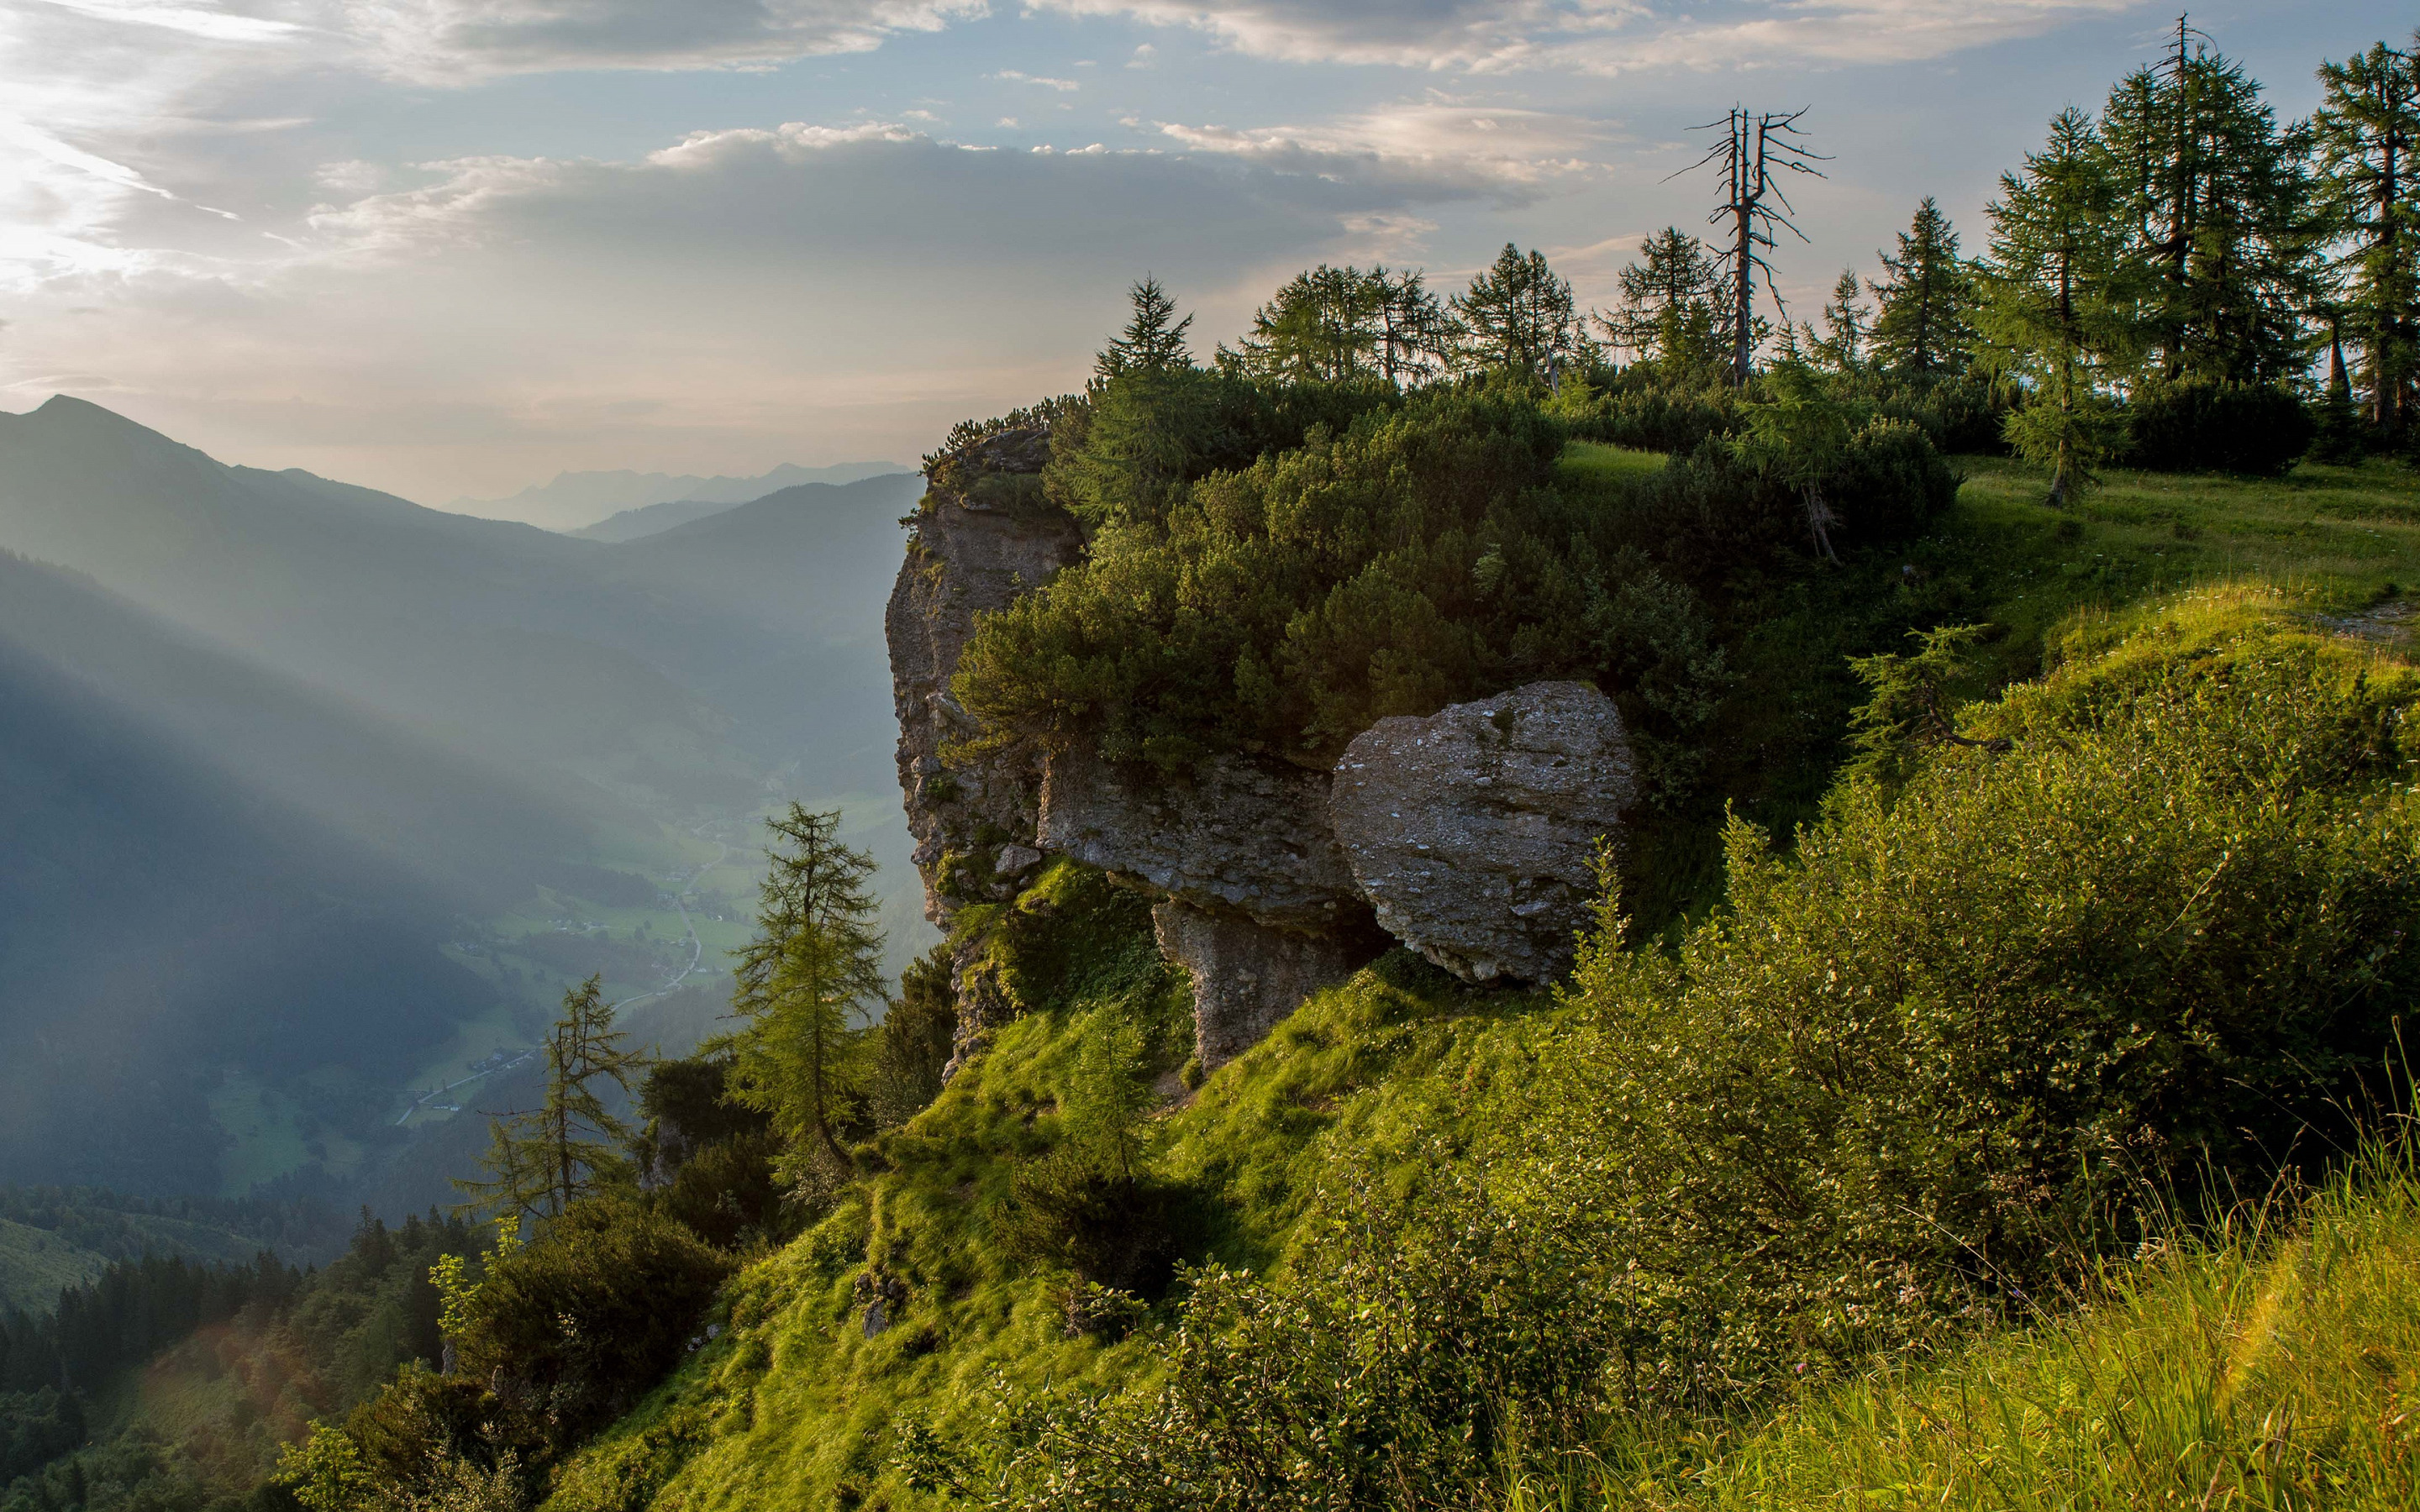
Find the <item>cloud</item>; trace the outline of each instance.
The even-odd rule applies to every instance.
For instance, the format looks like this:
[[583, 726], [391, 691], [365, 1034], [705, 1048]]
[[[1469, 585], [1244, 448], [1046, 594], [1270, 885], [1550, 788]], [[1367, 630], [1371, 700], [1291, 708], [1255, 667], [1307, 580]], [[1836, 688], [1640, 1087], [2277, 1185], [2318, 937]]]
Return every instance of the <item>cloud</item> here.
[[1718, 18], [1671, 0], [1394, 0], [1380, 6], [1358, 0], [1030, 0], [1035, 8], [1082, 16], [1123, 17], [1147, 24], [1203, 31], [1235, 51], [1270, 59], [1485, 72], [1550, 68], [1608, 76], [1658, 68], [1715, 69], [1761, 65], [1885, 63], [1934, 57], [1970, 47], [2046, 31], [2074, 20], [2132, 9], [2134, 0], [1761, 0], [1724, 7]]
[[155, 3], [151, 0], [42, 0], [63, 9], [101, 20], [172, 30], [217, 40], [240, 41], [276, 39], [303, 30], [295, 23], [240, 14], [201, 6]]
[[507, 73], [594, 69], [677, 69], [768, 65], [808, 56], [870, 51], [900, 32], [930, 32], [987, 13], [985, 0], [339, 0], [344, 28], [361, 40], [378, 68], [419, 82], [441, 85]]
[[1014, 69], [1000, 71], [988, 76], [1001, 81], [1027, 83], [1063, 92], [1077, 91], [1080, 86], [1077, 82], [1059, 78], [1032, 75]]
[[1317, 125], [1237, 128], [1158, 123], [1162, 134], [1198, 152], [1230, 155], [1276, 171], [1345, 181], [1417, 185], [1508, 201], [1531, 199], [1549, 179], [1586, 172], [1594, 165], [1589, 154], [1611, 134], [1602, 124], [1568, 115], [1476, 105], [1440, 100], [1390, 106]]

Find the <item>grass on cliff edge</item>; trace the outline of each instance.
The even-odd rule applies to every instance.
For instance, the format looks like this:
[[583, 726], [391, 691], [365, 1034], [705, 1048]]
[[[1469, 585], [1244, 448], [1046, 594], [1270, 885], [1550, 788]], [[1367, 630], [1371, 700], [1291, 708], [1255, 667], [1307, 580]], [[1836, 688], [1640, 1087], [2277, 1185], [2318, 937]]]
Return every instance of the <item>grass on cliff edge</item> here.
[[1685, 1443], [1616, 1440], [1557, 1482], [1527, 1481], [1512, 1487], [1503, 1512], [1785, 1512], [1804, 1508], [1949, 1508], [2018, 1512], [2120, 1507], [2402, 1509], [2420, 1504], [2420, 1171], [2409, 1139], [2370, 1149], [2306, 1203], [2249, 1209], [2219, 1231], [2114, 1268], [2069, 1310], [1926, 1366], [1823, 1389], [1762, 1424]]
[[[998, 1383], [1026, 1387], [1074, 1381], [1110, 1390], [1147, 1377], [1155, 1362], [1140, 1340], [1111, 1344], [1067, 1335], [1062, 1277], [1021, 1273], [996, 1251], [993, 1228], [1018, 1159], [1047, 1149], [1055, 1136], [1057, 1089], [1100, 1015], [1126, 1011], [1158, 958], [1148, 934], [1082, 906], [1080, 870], [1060, 866], [1011, 907], [1088, 932], [1063, 957], [1092, 963], [1068, 973], [1078, 985], [998, 1029], [989, 1051], [962, 1070], [931, 1108], [881, 1142], [889, 1165], [804, 1239], [752, 1267], [728, 1288], [715, 1319], [721, 1335], [558, 1475], [547, 1512], [925, 1506], [891, 1465], [903, 1415], [966, 1437], [988, 1423]], [[1233, 1264], [1282, 1273], [1290, 1236], [1328, 1137], [1387, 1155], [1405, 1181], [1509, 1065], [1508, 1047], [1545, 1002], [1542, 995], [1475, 991], [1400, 950], [1301, 1008], [1267, 1040], [1157, 1117], [1153, 1169], [1195, 1193], [1206, 1223], [1196, 1250]], [[908, 1284], [908, 1298], [884, 1331], [867, 1338], [857, 1279], [870, 1256]]]

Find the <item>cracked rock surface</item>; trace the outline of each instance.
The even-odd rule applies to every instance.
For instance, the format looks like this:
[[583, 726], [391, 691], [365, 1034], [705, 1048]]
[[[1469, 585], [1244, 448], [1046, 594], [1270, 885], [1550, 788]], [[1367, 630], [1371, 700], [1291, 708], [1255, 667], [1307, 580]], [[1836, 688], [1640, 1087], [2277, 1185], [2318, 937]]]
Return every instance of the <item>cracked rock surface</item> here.
[[1187, 782], [1171, 781], [1147, 769], [1125, 770], [1078, 750], [1051, 756], [1044, 783], [1037, 843], [1043, 851], [1063, 855], [1156, 892], [1211, 911], [1238, 913], [1264, 926], [1304, 933], [1356, 929], [1369, 919], [1349, 865], [1328, 826], [1326, 775], [1236, 756], [1204, 760]]
[[1384, 718], [1354, 739], [1336, 766], [1328, 805], [1334, 829], [1357, 885], [1387, 933], [1467, 981], [1548, 982], [1567, 969], [1595, 891], [1593, 862], [1599, 837], [1620, 838], [1622, 813], [1637, 794], [1633, 759], [1618, 707], [1595, 686], [1577, 682], [1541, 682], [1429, 716]]

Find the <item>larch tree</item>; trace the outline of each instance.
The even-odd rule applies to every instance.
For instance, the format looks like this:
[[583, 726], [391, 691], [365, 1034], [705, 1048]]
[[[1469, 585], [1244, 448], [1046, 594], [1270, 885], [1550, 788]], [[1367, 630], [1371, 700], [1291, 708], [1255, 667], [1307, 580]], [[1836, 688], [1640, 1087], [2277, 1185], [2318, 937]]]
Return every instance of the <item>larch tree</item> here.
[[859, 1113], [873, 1072], [865, 1024], [886, 1001], [886, 980], [881, 966], [882, 934], [873, 922], [878, 906], [870, 887], [876, 866], [867, 854], [840, 842], [838, 810], [817, 814], [794, 802], [785, 816], [768, 822], [775, 839], [760, 892], [756, 934], [740, 953], [733, 1008], [744, 1027], [710, 1046], [733, 1054], [731, 1083], [736, 1100], [767, 1115], [789, 1152], [783, 1165], [785, 1177], [801, 1180], [819, 1164], [844, 1170], [848, 1159], [839, 1137]]
[[2401, 434], [2409, 420], [2415, 377], [2420, 377], [2414, 319], [2420, 298], [2420, 193], [2415, 193], [2412, 160], [2420, 136], [2420, 36], [2410, 50], [2397, 50], [2379, 42], [2365, 54], [2318, 70], [2325, 98], [2311, 121], [2322, 196], [2330, 219], [2343, 232], [2344, 245], [2334, 268], [2339, 330], [2361, 350], [2360, 382], [2371, 424], [2391, 436]]
[[1297, 381], [1335, 381], [1358, 376], [1374, 348], [1377, 302], [1363, 275], [1350, 266], [1340, 269], [1324, 264], [1295, 275], [1254, 313], [1251, 331], [1233, 352], [1220, 347], [1220, 363], [1252, 374]]
[[1728, 356], [1727, 314], [1731, 299], [1724, 273], [1700, 240], [1671, 226], [1641, 241], [1638, 258], [1618, 273], [1619, 303], [1615, 310], [1593, 316], [1609, 344], [1660, 368], [1668, 379], [1679, 379], [1723, 363]]
[[610, 1081], [628, 1100], [631, 1079], [649, 1064], [647, 1054], [628, 1046], [627, 1032], [614, 1027], [614, 1010], [603, 997], [600, 977], [594, 975], [566, 993], [544, 1047], [547, 1089], [541, 1106], [491, 1119], [489, 1149], [483, 1158], [484, 1178], [455, 1182], [470, 1196], [463, 1209], [503, 1214], [556, 1216], [580, 1197], [629, 1180], [633, 1169], [627, 1150], [635, 1131], [606, 1103], [601, 1088]]
[[1980, 278], [1978, 357], [1990, 370], [2024, 384], [2031, 400], [2009, 416], [2007, 435], [2023, 456], [2050, 466], [2047, 503], [2059, 508], [2090, 479], [2090, 470], [2114, 445], [2118, 430], [2111, 386], [2131, 375], [2139, 342], [2134, 309], [2126, 288], [2126, 228], [2117, 213], [2120, 197], [2108, 153], [2089, 117], [2072, 107], [2054, 118], [2045, 147], [2027, 156], [2024, 171], [2003, 175], [1999, 197], [1988, 208], [1993, 225], [1990, 259]]
[[1536, 374], [1544, 372], [1551, 363], [1578, 355], [1587, 340], [1579, 328], [1571, 284], [1553, 271], [1543, 254], [1534, 250], [1525, 254], [1508, 242], [1492, 267], [1477, 275], [1466, 291], [1450, 301], [1453, 314], [1461, 323], [1464, 363], [1474, 369]]
[[1843, 377], [1859, 371], [1865, 366], [1873, 316], [1871, 307], [1861, 302], [1862, 284], [1854, 270], [1843, 270], [1834, 287], [1832, 299], [1823, 306], [1823, 334], [1809, 341], [1810, 354], [1817, 364]]
[[2119, 189], [2118, 213], [2130, 233], [2129, 259], [2136, 265], [2150, 357], [2162, 377], [2250, 384], [2280, 381], [2299, 375], [2306, 362], [2304, 316], [2318, 293], [2322, 224], [2315, 211], [2300, 131], [2281, 129], [2257, 83], [2235, 62], [2208, 50], [2180, 18], [2172, 50], [2159, 65], [2135, 69], [2114, 88], [2100, 127]]
[[1958, 235], [1932, 197], [1926, 196], [1916, 210], [1908, 231], [1897, 235], [1897, 252], [1878, 255], [1886, 277], [1868, 285], [1878, 307], [1869, 344], [1873, 363], [1891, 374], [1922, 383], [1963, 373], [1975, 335], [1971, 316], [1976, 292], [1972, 268], [1961, 258]]
[[1381, 266], [1371, 271], [1380, 295], [1376, 355], [1379, 376], [1399, 387], [1421, 381], [1437, 374], [1451, 359], [1455, 339], [1455, 324], [1435, 294], [1427, 288], [1421, 270], [1392, 271]]

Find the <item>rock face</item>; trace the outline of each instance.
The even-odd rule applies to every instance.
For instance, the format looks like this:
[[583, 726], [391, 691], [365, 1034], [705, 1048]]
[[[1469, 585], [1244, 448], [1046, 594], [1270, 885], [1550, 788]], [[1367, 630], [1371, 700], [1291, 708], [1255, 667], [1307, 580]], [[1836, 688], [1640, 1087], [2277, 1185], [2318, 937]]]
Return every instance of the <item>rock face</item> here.
[[1194, 980], [1197, 1055], [1204, 1070], [1213, 1070], [1257, 1043], [1313, 994], [1343, 981], [1380, 952], [1386, 942], [1373, 928], [1342, 933], [1306, 934], [1268, 928], [1239, 913], [1213, 912], [1170, 898], [1153, 908], [1154, 930], [1163, 957], [1187, 967]]
[[1328, 825], [1326, 775], [1234, 757], [1212, 758], [1200, 764], [1189, 782], [1170, 781], [1146, 771], [1125, 771], [1080, 751], [1052, 757], [1046, 772], [1037, 834], [1040, 846], [1203, 909], [1242, 914], [1263, 925], [1299, 932], [1321, 932], [1355, 926], [1368, 918], [1349, 865]]
[[[1081, 542], [1077, 524], [1062, 513], [999, 510], [937, 490], [915, 521], [915, 532], [886, 612], [886, 628], [900, 732], [896, 759], [919, 870], [925, 885], [926, 917], [943, 927], [960, 903], [1008, 897], [1015, 889], [999, 864], [1005, 852], [1011, 872], [1026, 870], [1039, 857], [1032, 845], [1041, 782], [1038, 764], [1029, 757], [1008, 756], [964, 762], [945, 771], [940, 755], [944, 744], [972, 733], [972, 723], [948, 688], [978, 614], [1002, 607], [1075, 559]], [[1039, 468], [1030, 448], [1003, 448], [1008, 461]]]
[[1632, 758], [1617, 706], [1594, 686], [1553, 681], [1449, 708], [1426, 718], [1387, 717], [1354, 738], [1336, 768], [1329, 813], [1356, 881], [1387, 933], [1467, 981], [1547, 981], [1567, 968], [1594, 892], [1593, 861], [1598, 837], [1615, 836], [1636, 791]]
[[1205, 761], [1186, 784], [1117, 769], [1085, 753], [1069, 753], [1048, 762], [1038, 831], [1041, 846], [1095, 867], [1160, 897], [1153, 917], [1162, 955], [1188, 968], [1194, 982], [1198, 1057], [1212, 1070], [1256, 1042], [1312, 994], [1347, 978], [1386, 948], [1327, 823], [1327, 776], [1235, 757]]
[[[885, 625], [900, 732], [896, 761], [929, 919], [946, 929], [958, 906], [1013, 896], [1019, 876], [1041, 859], [1032, 844], [1041, 786], [1039, 762], [1011, 753], [943, 766], [942, 747], [973, 732], [948, 686], [978, 616], [1041, 584], [1078, 554], [1081, 537], [1075, 521], [1056, 510], [1001, 507], [948, 489], [935, 488], [914, 521], [915, 531], [887, 609]], [[1002, 478], [1030, 483], [1047, 456], [1047, 437], [1036, 431], [996, 437], [963, 455], [954, 473], [972, 480], [971, 492], [998, 495], [987, 484]], [[970, 979], [963, 958], [953, 975], [959, 1009], [954, 1070], [985, 1031], [1011, 1011], [994, 981]]]

